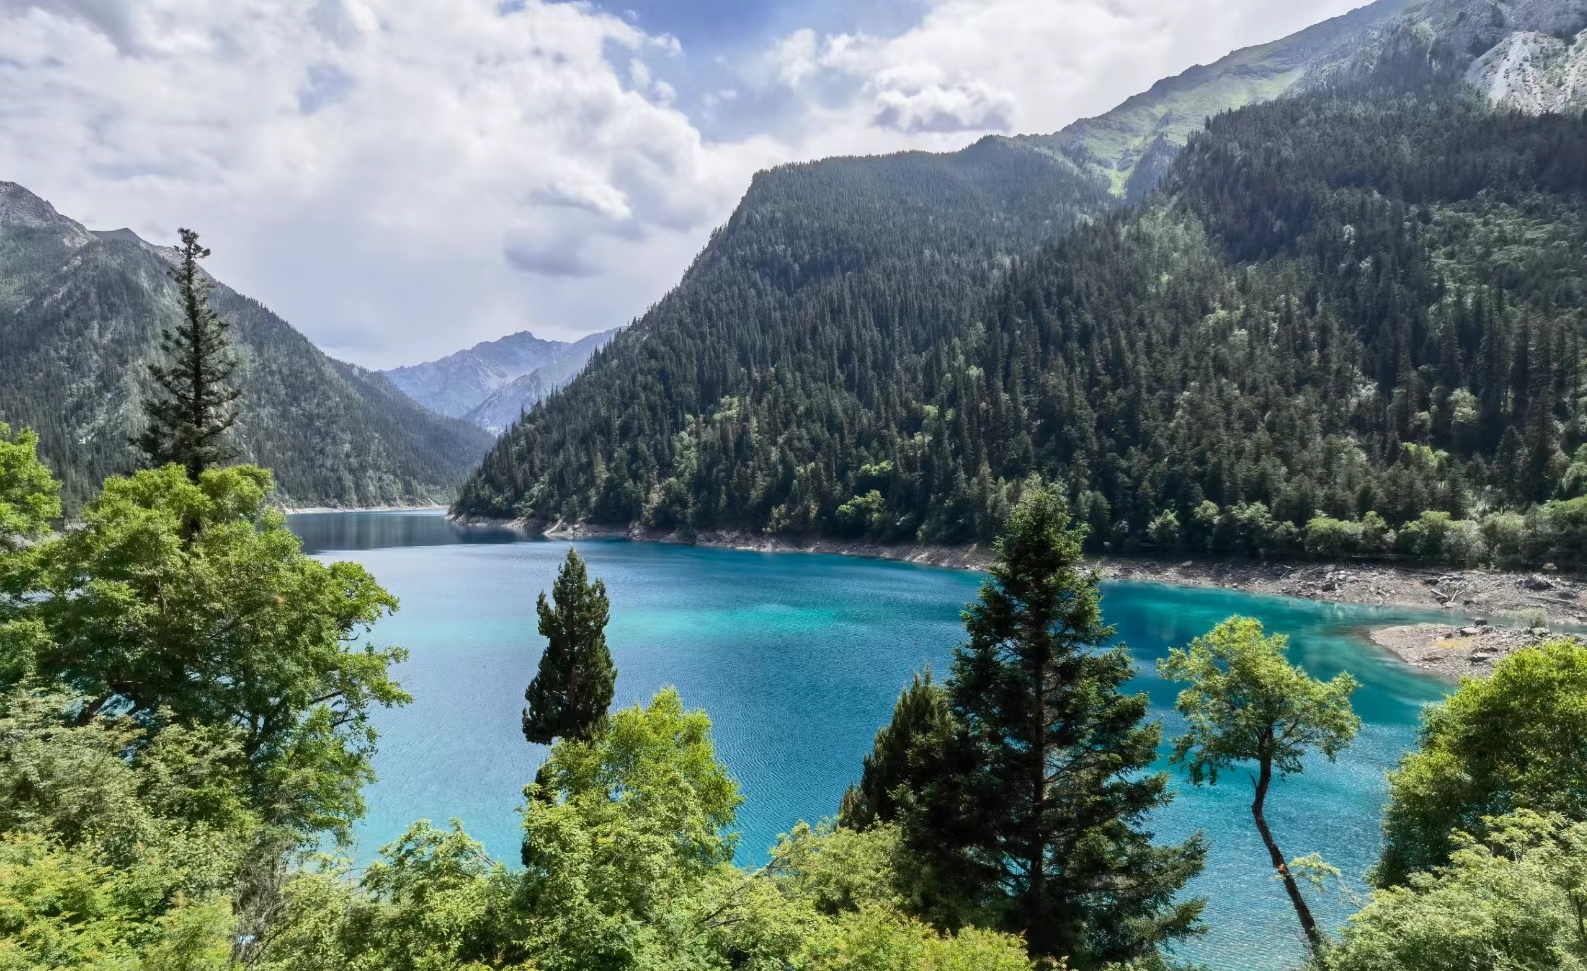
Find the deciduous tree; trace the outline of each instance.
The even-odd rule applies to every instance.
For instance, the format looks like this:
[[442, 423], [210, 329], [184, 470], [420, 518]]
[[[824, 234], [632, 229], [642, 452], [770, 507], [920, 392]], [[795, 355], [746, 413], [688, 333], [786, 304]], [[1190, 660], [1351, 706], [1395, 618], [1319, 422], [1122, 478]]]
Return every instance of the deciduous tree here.
[[1280, 778], [1303, 771], [1306, 754], [1316, 750], [1332, 760], [1353, 741], [1361, 723], [1348, 701], [1358, 682], [1345, 673], [1324, 684], [1286, 659], [1287, 638], [1281, 635], [1264, 636], [1262, 625], [1254, 619], [1233, 617], [1182, 649], [1175, 649], [1159, 665], [1162, 675], [1171, 680], [1189, 682], [1175, 705], [1188, 722], [1188, 730], [1174, 741], [1173, 760], [1186, 765], [1194, 784], [1216, 784], [1220, 773], [1243, 763], [1255, 763], [1252, 815], [1274, 868], [1284, 886], [1312, 949], [1320, 948], [1324, 939], [1265, 817], [1266, 802], [1275, 774]]
[[1481, 839], [1488, 829], [1485, 819], [1524, 809], [1559, 814], [1571, 820], [1587, 820], [1587, 650], [1566, 641], [1515, 652], [1499, 663], [1489, 679], [1468, 678], [1446, 701], [1425, 710], [1417, 746], [1390, 775], [1390, 799], [1384, 813], [1384, 849], [1373, 880], [1384, 887], [1403, 884], [1411, 874], [1447, 863], [1459, 831]]
[[234, 726], [250, 765], [250, 795], [273, 822], [299, 832], [347, 828], [362, 812], [360, 785], [373, 776], [368, 762], [375, 738], [370, 710], [409, 700], [388, 669], [407, 655], [399, 648], [376, 648], [364, 638], [370, 626], [397, 606], [397, 602], [357, 563], [323, 564], [303, 554], [281, 513], [270, 506], [271, 476], [251, 465], [209, 470], [194, 484], [180, 467], [170, 465], [107, 481], [104, 491], [84, 512], [82, 525], [39, 547], [43, 581], [36, 615], [48, 637], [35, 648], [37, 673], [87, 697], [78, 720], [84, 724], [102, 713], [124, 715], [151, 726], [167, 723]]

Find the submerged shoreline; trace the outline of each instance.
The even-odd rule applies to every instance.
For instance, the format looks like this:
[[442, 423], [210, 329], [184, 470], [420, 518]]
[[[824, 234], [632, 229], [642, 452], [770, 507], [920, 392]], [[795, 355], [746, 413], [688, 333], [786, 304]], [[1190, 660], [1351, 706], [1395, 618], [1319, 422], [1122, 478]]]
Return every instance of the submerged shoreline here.
[[[1427, 568], [1376, 563], [1193, 559], [1141, 556], [1101, 556], [1086, 560], [1106, 579], [1218, 588], [1328, 602], [1448, 611], [1452, 623], [1484, 618], [1505, 626], [1587, 625], [1587, 581], [1577, 576], [1552, 573]], [[798, 552], [882, 559], [963, 570], [985, 570], [996, 554], [990, 544], [939, 546], [920, 544], [889, 545], [835, 540], [798, 541], [738, 532], [707, 532], [691, 536], [646, 529], [558, 523], [548, 526], [528, 521], [460, 517], [459, 524], [503, 525], [558, 540], [605, 538], [761, 552]]]
[[[1479, 570], [1442, 570], [1376, 563], [1352, 564], [1287, 561], [1191, 559], [1133, 556], [1102, 556], [1086, 560], [1104, 579], [1221, 589], [1325, 602], [1444, 611], [1449, 622], [1383, 627], [1367, 631], [1364, 639], [1407, 665], [1444, 680], [1491, 673], [1494, 663], [1516, 650], [1545, 640], [1550, 626], [1587, 626], [1587, 582], [1573, 575]], [[690, 536], [654, 530], [558, 523], [546, 526], [540, 523], [463, 517], [459, 523], [502, 525], [559, 540], [621, 538], [633, 541], [762, 552], [828, 554], [887, 560], [962, 570], [984, 570], [996, 555], [991, 545], [937, 546], [922, 544], [889, 545], [831, 540], [796, 541], [739, 532], [708, 532]]]

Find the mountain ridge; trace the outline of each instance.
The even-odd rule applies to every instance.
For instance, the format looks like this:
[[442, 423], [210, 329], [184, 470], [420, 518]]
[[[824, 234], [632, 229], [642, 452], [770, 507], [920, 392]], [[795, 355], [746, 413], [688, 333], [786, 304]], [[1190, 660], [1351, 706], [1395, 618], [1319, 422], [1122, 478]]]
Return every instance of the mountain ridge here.
[[513, 380], [555, 361], [570, 346], [567, 342], [542, 340], [528, 331], [520, 331], [495, 340], [483, 342], [432, 361], [390, 369], [381, 372], [409, 397], [438, 414], [460, 419], [491, 394]]
[[1169, 149], [1179, 147], [1214, 114], [1280, 96], [1303, 77], [1309, 68], [1364, 32], [1403, 12], [1417, 0], [1380, 0], [1280, 39], [1237, 50], [1215, 61], [1160, 80], [1102, 115], [1081, 119], [1052, 134], [1014, 136], [1043, 148], [1067, 153], [1096, 168], [1108, 178], [1116, 193], [1133, 201], [1142, 198], [1161, 174], [1161, 158], [1144, 179], [1133, 179], [1138, 165]]
[[[105, 476], [130, 471], [139, 459], [128, 440], [143, 420], [139, 402], [148, 391], [147, 364], [158, 354], [159, 332], [177, 318], [166, 250], [125, 229], [93, 233], [18, 184], [0, 183], [0, 420], [33, 428], [40, 434], [40, 452], [62, 481], [69, 508], [92, 496]], [[230, 322], [244, 404], [234, 434], [242, 459], [273, 468], [281, 501], [290, 505], [357, 506], [417, 504], [445, 500], [489, 445], [489, 437], [468, 425], [436, 416], [415, 405], [379, 374], [328, 357], [266, 307], [217, 281], [211, 305]]]
[[615, 328], [587, 336], [569, 344], [560, 357], [503, 385], [464, 415], [462, 419], [497, 435], [510, 427], [521, 415], [575, 378], [588, 364], [591, 357], [608, 344], [623, 328]]

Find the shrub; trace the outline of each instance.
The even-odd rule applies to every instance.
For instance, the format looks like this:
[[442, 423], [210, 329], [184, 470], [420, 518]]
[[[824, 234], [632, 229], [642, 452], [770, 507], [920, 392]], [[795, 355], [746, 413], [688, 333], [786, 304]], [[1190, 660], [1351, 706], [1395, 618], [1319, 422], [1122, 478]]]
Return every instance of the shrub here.
[[1177, 514], [1171, 510], [1165, 510], [1152, 520], [1148, 527], [1148, 534], [1152, 542], [1158, 545], [1169, 547], [1178, 546], [1181, 528]]
[[1324, 516], [1317, 516], [1308, 522], [1304, 536], [1304, 547], [1307, 554], [1327, 559], [1340, 558], [1355, 555], [1361, 552], [1364, 531], [1361, 523], [1339, 520]]

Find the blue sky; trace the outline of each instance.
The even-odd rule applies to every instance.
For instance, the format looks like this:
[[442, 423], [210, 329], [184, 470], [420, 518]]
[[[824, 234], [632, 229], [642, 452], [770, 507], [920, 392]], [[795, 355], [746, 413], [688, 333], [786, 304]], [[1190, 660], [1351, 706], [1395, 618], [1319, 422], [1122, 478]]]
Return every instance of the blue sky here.
[[989, 133], [1049, 132], [1109, 108], [1160, 78], [1347, 11], [1361, 0], [760, 0], [225, 0], [0, 0], [0, 179], [22, 183], [92, 229], [127, 228], [164, 243], [183, 225], [202, 232], [217, 276], [276, 310], [329, 353], [375, 368], [417, 362], [520, 329], [565, 340], [628, 322], [669, 289], [761, 168], [838, 154], [957, 149]]

